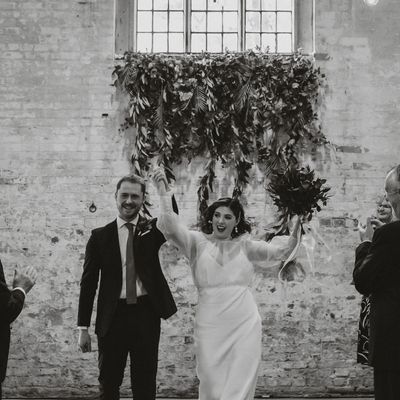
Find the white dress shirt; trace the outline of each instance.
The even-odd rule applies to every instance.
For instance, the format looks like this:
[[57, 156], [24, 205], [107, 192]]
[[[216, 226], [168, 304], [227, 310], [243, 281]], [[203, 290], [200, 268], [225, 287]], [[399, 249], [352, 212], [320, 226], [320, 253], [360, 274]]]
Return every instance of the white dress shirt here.
[[[128, 235], [129, 231], [126, 225], [126, 221], [118, 216], [117, 218], [118, 236], [120, 249], [122, 268], [122, 286], [120, 296], [120, 298], [125, 299], [126, 297], [126, 250]], [[147, 294], [147, 293], [143, 285], [138, 276], [137, 275], [136, 282], [136, 289], [137, 297]], [[137, 223], [139, 218], [139, 215], [133, 220], [129, 222], [134, 225], [133, 232], [135, 232]]]

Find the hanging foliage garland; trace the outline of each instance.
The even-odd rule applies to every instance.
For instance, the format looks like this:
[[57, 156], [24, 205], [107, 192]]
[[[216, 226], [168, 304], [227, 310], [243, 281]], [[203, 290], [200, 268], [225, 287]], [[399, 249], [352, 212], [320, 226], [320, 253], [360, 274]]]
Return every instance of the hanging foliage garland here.
[[244, 53], [229, 53], [214, 55], [206, 53], [176, 56], [148, 53], [126, 53], [122, 64], [115, 67], [115, 86], [128, 95], [129, 105], [126, 119], [123, 128], [134, 127], [135, 136], [132, 154], [132, 162], [137, 173], [142, 175], [150, 170], [151, 158], [164, 166], [169, 179], [174, 179], [171, 165], [199, 157], [206, 158], [205, 172], [200, 182], [198, 192], [201, 210], [206, 207], [210, 189], [212, 191], [216, 163], [220, 162], [225, 167], [234, 167], [236, 174], [233, 196], [239, 196], [248, 182], [250, 168], [256, 163], [261, 166], [267, 175], [273, 175], [291, 165], [299, 170], [297, 155], [301, 144], [305, 142], [321, 145], [328, 143], [319, 126], [316, 108], [324, 77], [309, 57], [297, 54], [283, 56], [249, 51]]

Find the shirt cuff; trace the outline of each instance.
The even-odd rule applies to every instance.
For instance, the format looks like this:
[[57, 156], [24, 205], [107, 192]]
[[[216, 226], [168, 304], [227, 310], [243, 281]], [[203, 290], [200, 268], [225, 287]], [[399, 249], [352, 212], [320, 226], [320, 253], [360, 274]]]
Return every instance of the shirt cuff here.
[[16, 287], [11, 290], [13, 291], [18, 290], [22, 291], [22, 292], [26, 298], [26, 294], [27, 295], [24, 289], [20, 287]]
[[88, 331], [88, 327], [86, 326], [79, 326], [76, 328], [80, 330], [80, 331], [84, 330]]

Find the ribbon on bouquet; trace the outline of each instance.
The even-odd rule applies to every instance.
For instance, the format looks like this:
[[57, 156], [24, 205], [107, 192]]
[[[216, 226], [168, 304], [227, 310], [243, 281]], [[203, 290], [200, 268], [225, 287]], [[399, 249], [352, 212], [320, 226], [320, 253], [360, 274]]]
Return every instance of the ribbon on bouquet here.
[[283, 283], [285, 282], [283, 278], [282, 279], [282, 274], [285, 269], [295, 257], [299, 248], [301, 244], [302, 232], [302, 225], [300, 222], [300, 229], [297, 230], [297, 233], [296, 237], [297, 241], [296, 245], [291, 252], [283, 264], [279, 271], [278, 275], [278, 279]]
[[314, 264], [314, 255], [315, 249], [317, 244], [323, 246], [327, 249], [328, 253], [327, 262], [331, 260], [332, 256], [331, 255], [332, 253], [330, 248], [320, 235], [317, 229], [312, 222], [310, 223], [306, 223], [301, 225], [301, 229], [298, 230], [296, 240], [297, 238], [297, 242], [295, 247], [290, 254], [281, 267], [278, 274], [278, 278], [282, 283], [287, 282], [281, 277], [285, 271], [291, 264], [296, 258], [296, 256], [301, 245], [302, 245], [305, 250], [307, 261], [312, 275], [315, 271]]

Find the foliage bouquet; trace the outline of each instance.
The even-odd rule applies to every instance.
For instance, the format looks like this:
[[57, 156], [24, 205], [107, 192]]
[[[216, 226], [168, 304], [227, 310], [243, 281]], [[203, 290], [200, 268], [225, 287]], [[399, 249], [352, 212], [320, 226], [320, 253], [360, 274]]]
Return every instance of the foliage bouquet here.
[[[280, 235], [289, 234], [289, 230], [288, 225], [292, 217], [296, 215], [301, 219], [302, 223], [309, 222], [315, 213], [321, 211], [321, 206], [325, 206], [329, 197], [326, 193], [331, 189], [325, 186], [326, 179], [315, 178], [315, 173], [309, 166], [303, 167], [295, 165], [288, 165], [286, 169], [271, 175], [271, 179], [267, 189], [280, 214], [280, 218], [272, 233], [267, 234], [269, 241], [273, 236]], [[288, 276], [288, 272], [285, 269], [286, 266], [294, 268], [295, 264], [294, 258], [301, 242], [299, 237], [298, 245], [281, 267], [280, 276], [284, 273]], [[300, 236], [305, 233], [302, 225]], [[307, 232], [312, 232], [308, 228]]]

